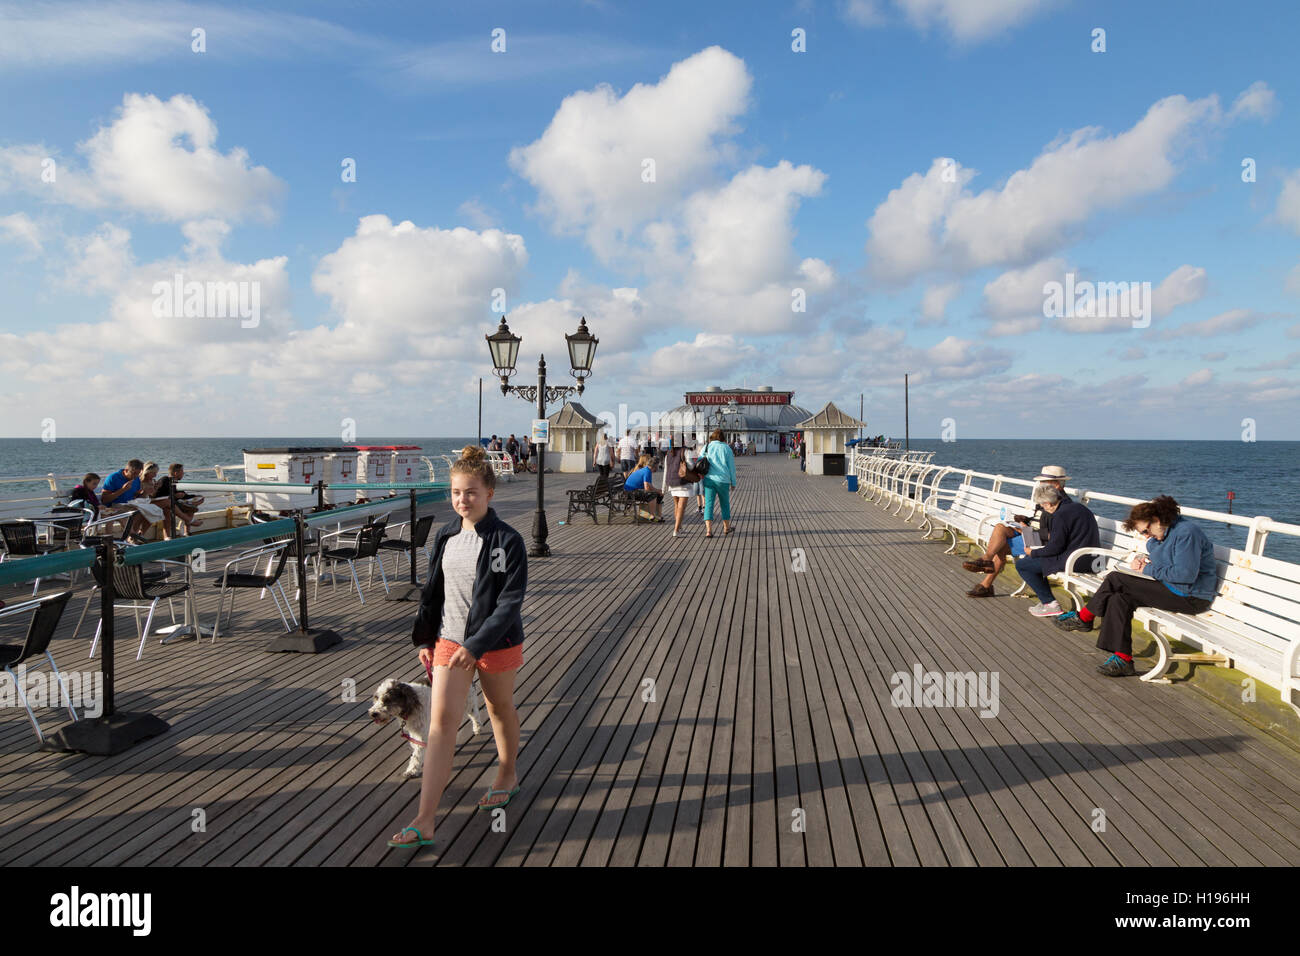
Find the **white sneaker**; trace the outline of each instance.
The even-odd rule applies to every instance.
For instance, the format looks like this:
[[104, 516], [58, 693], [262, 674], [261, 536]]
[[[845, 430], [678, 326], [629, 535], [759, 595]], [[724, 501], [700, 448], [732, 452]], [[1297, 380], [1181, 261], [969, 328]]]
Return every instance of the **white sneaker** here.
[[672, 531], [671, 536], [675, 538], [679, 536], [677, 531]]
[[1032, 606], [1028, 609], [1030, 614], [1039, 617], [1055, 617], [1063, 613], [1058, 601], [1054, 601], [1048, 604], [1038, 603]]

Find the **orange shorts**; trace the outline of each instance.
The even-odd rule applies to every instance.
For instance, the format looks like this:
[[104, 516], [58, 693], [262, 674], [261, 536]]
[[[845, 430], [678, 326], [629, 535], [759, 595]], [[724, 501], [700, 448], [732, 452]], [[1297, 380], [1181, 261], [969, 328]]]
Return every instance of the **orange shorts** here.
[[[497, 650], [487, 652], [477, 661], [476, 668], [484, 672], [491, 673], [507, 672], [520, 668], [523, 662], [523, 645], [519, 644]], [[433, 666], [450, 666], [450, 661], [461, 645], [447, 639], [441, 639], [436, 642]]]

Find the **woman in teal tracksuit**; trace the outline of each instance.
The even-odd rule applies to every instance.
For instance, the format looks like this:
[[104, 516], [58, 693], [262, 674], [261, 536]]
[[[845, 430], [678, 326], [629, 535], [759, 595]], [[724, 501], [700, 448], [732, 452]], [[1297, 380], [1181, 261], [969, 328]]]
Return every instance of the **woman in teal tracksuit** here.
[[734, 454], [725, 441], [721, 430], [714, 430], [702, 456], [709, 461], [709, 471], [702, 479], [705, 501], [704, 509], [706, 528], [706, 537], [712, 537], [712, 524], [715, 498], [720, 505], [724, 534], [731, 534], [730, 491], [735, 490], [736, 478]]

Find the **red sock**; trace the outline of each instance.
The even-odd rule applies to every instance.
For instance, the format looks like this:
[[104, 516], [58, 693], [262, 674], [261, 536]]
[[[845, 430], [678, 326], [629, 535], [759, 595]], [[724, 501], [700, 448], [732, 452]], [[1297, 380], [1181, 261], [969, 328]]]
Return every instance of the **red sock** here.
[[1091, 622], [1095, 616], [1087, 607], [1080, 607], [1078, 612], [1079, 619], [1085, 623]]
[[1115, 652], [1115, 656], [1126, 662], [1131, 662], [1133, 659], [1131, 655]]

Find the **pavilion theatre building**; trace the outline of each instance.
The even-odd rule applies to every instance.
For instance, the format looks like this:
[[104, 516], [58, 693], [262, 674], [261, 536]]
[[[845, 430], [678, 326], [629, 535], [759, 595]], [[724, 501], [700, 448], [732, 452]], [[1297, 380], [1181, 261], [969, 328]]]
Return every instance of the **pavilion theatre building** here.
[[660, 419], [658, 429], [660, 433], [692, 436], [698, 441], [704, 440], [714, 430], [720, 428], [728, 442], [739, 440], [759, 452], [778, 452], [788, 450], [800, 430], [797, 426], [812, 416], [811, 412], [792, 403], [793, 391], [778, 391], [767, 385], [753, 389], [710, 386], [702, 391], [685, 393], [685, 403], [673, 409]]

